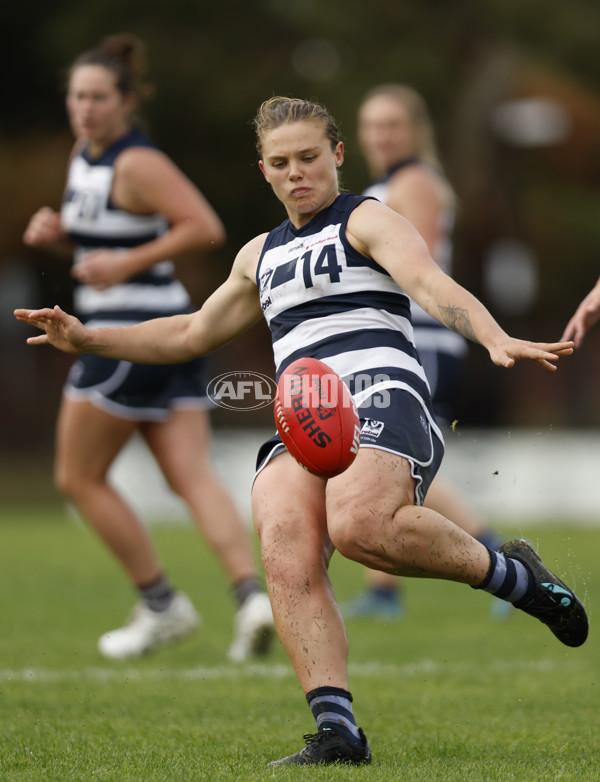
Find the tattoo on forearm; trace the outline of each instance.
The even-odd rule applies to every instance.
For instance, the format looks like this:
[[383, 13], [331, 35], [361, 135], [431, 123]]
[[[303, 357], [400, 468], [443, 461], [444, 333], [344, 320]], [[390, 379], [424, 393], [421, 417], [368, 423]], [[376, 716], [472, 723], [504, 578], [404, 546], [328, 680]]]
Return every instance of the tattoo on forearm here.
[[438, 306], [443, 321], [447, 327], [455, 331], [469, 339], [478, 342], [473, 330], [470, 320], [469, 314], [467, 309], [454, 306], [443, 307], [439, 305]]

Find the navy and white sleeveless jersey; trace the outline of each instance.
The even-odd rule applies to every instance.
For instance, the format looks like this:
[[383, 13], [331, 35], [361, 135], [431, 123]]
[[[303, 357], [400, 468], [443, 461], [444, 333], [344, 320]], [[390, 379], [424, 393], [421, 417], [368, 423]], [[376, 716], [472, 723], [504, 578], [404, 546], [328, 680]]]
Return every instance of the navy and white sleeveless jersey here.
[[[415, 333], [416, 344], [420, 350], [436, 350], [462, 357], [466, 355], [467, 347], [464, 338], [455, 332], [449, 330], [426, 312], [415, 302], [411, 300], [411, 310]], [[433, 249], [432, 255], [440, 267], [446, 274], [451, 275], [452, 271], [452, 233], [454, 225], [454, 215], [450, 208], [442, 211], [440, 215], [439, 236], [437, 244]], [[404, 168], [414, 165], [423, 167], [427, 165], [416, 158], [408, 158], [390, 168], [388, 172], [365, 190], [363, 194], [375, 198], [383, 203], [388, 205], [390, 182], [397, 172]]]
[[[179, 365], [143, 365], [101, 357], [91, 354], [81, 354], [72, 366], [63, 392], [71, 398], [88, 402], [116, 417], [139, 421], [161, 421], [167, 419], [172, 409], [179, 406], [202, 408], [207, 407], [205, 368], [205, 360], [201, 358]], [[91, 159], [86, 148], [72, 158], [61, 211], [61, 222], [76, 245], [74, 260], [76, 264], [83, 253], [96, 249], [124, 250], [152, 241], [164, 233], [168, 226], [165, 217], [159, 214], [140, 216], [116, 208], [110, 198], [116, 157], [124, 150], [131, 147], [153, 147], [150, 139], [135, 129], [107, 148], [99, 158]], [[91, 326], [125, 325], [153, 318], [190, 311], [190, 300], [185, 288], [173, 275], [173, 262], [164, 261], [124, 282], [100, 291], [81, 284], [75, 290], [74, 303], [78, 316]]]
[[408, 296], [382, 267], [353, 248], [346, 237], [346, 227], [350, 214], [366, 198], [351, 194], [340, 194], [333, 204], [315, 216], [308, 224], [297, 230], [288, 219], [268, 235], [256, 270], [262, 309], [271, 331], [277, 379], [287, 365], [299, 357], [312, 357], [322, 360], [344, 379], [359, 407], [372, 395], [387, 389], [403, 389], [415, 397], [425, 411], [431, 412], [429, 387], [415, 348]]
[[[76, 245], [74, 260], [76, 264], [83, 253], [95, 249], [125, 250], [151, 241], [164, 233], [168, 226], [164, 215], [138, 215], [116, 208], [110, 197], [114, 174], [114, 163], [120, 153], [131, 147], [154, 147], [149, 138], [138, 129], [133, 129], [125, 136], [114, 142], [97, 158], [90, 158], [87, 148], [82, 149], [71, 161], [61, 211], [62, 225]], [[124, 282], [100, 291], [86, 285], [79, 285], [75, 290], [74, 305], [79, 317], [94, 325], [129, 323], [189, 311], [190, 301], [184, 286], [173, 277], [174, 269], [172, 262], [167, 260], [156, 264], [150, 269]]]
[[[366, 197], [343, 194], [302, 228], [297, 229], [287, 220], [267, 236], [257, 268], [257, 281], [262, 309], [271, 331], [277, 378], [293, 360], [303, 357], [313, 357], [323, 361], [341, 376], [353, 395], [361, 422], [360, 447], [380, 449], [402, 456], [409, 461], [415, 484], [415, 503], [421, 504], [442, 459], [443, 437], [435, 419], [429, 386], [415, 346], [408, 297], [385, 269], [353, 248], [346, 236], [346, 226], [351, 213]], [[286, 449], [276, 434], [259, 449], [256, 474], [261, 472], [275, 456]]]

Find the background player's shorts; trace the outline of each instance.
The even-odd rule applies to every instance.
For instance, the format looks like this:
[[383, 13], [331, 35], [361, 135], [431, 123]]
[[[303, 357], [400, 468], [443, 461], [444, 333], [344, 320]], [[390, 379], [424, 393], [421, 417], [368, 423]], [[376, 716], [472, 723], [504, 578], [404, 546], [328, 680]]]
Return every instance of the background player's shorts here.
[[[441, 463], [444, 451], [444, 443], [440, 432], [429, 411], [425, 410], [417, 399], [410, 393], [402, 389], [393, 388], [371, 395], [358, 410], [361, 426], [361, 448], [375, 448], [399, 455], [407, 459], [411, 465], [411, 472], [415, 481], [415, 504], [421, 505], [428, 489]], [[277, 455], [285, 451], [285, 447], [278, 435], [274, 435], [261, 446], [258, 453], [256, 466], [257, 474]]]
[[154, 365], [136, 364], [83, 353], [71, 367], [63, 392], [70, 398], [88, 401], [97, 407], [119, 418], [143, 421], [165, 420], [173, 407], [187, 407], [206, 408], [211, 406], [206, 394], [205, 359], [200, 358], [184, 363], [169, 365]]
[[[419, 339], [422, 332], [415, 328], [415, 339], [421, 363], [430, 386], [434, 412], [438, 423], [445, 428], [449, 426], [454, 417], [456, 402], [465, 371], [467, 352], [455, 351], [450, 351], [432, 344], [420, 344]], [[454, 338], [459, 336], [453, 333]]]

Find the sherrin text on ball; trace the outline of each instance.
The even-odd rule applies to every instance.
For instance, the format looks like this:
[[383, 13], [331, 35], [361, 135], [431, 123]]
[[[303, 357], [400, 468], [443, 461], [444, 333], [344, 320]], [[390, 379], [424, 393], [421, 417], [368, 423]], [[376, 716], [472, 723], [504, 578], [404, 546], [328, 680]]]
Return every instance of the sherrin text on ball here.
[[340, 376], [324, 363], [314, 358], [300, 358], [289, 365], [280, 376], [275, 401], [275, 421], [279, 435], [291, 455], [306, 469], [313, 474], [326, 478], [334, 477], [349, 467], [357, 456], [360, 440], [360, 422], [354, 401], [347, 387]]

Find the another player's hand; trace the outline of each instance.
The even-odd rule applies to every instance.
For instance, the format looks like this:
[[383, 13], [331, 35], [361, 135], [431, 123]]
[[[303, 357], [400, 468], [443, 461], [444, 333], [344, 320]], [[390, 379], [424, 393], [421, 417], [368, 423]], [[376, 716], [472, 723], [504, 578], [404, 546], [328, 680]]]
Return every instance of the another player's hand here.
[[61, 224], [60, 214], [49, 207], [42, 207], [31, 217], [23, 236], [24, 243], [30, 246], [37, 247], [42, 247], [52, 245], [65, 236]]
[[573, 339], [576, 347], [580, 347], [584, 337], [588, 330], [600, 320], [600, 286], [596, 286], [583, 300], [568, 323], [563, 334], [562, 339]]
[[553, 343], [537, 343], [508, 337], [489, 349], [491, 359], [497, 365], [510, 368], [519, 360], [528, 360], [533, 361], [546, 369], [553, 371], [557, 370], [556, 363], [560, 357], [573, 354], [574, 345], [573, 341], [564, 341]]
[[97, 290], [102, 290], [125, 281], [130, 278], [132, 273], [128, 259], [127, 251], [103, 249], [99, 249], [85, 253], [78, 261], [71, 271], [72, 276], [82, 284], [88, 285]]
[[35, 310], [23, 309], [15, 309], [14, 314], [18, 321], [40, 328], [44, 333], [27, 339], [27, 344], [32, 345], [50, 344], [67, 353], [80, 353], [84, 351], [88, 341], [88, 329], [75, 317], [64, 312], [57, 305], [53, 308], [47, 308]]

